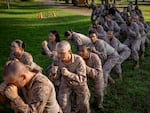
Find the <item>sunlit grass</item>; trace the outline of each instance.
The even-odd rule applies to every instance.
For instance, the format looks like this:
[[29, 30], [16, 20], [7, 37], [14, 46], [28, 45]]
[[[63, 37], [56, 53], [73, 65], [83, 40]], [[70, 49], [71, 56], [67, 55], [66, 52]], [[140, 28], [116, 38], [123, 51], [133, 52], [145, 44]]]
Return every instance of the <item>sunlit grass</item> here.
[[[2, 68], [8, 58], [10, 51], [10, 43], [15, 39], [20, 39], [25, 42], [27, 46], [26, 51], [30, 52], [33, 55], [34, 61], [45, 69], [52, 62], [45, 56], [41, 55], [41, 42], [48, 39], [48, 34], [50, 30], [58, 30], [62, 39], [64, 39], [63, 35], [66, 30], [71, 29], [84, 34], [88, 34], [88, 28], [90, 24], [90, 18], [86, 16], [82, 16], [63, 9], [52, 8], [48, 6], [42, 6], [36, 3], [27, 3], [21, 2], [20, 4], [14, 3], [9, 10], [5, 9], [5, 5], [1, 3], [0, 10], [0, 73], [2, 76]], [[146, 57], [144, 60], [140, 60], [141, 65], [140, 69], [136, 71], [131, 69], [133, 64], [131, 60], [127, 61], [123, 64], [123, 82], [118, 82], [114, 85], [108, 88], [108, 94], [104, 100], [104, 113], [150, 113], [150, 98], [149, 94], [150, 90], [150, 76], [149, 72], [150, 68], [150, 51], [148, 47], [146, 50]], [[144, 16], [146, 21], [150, 23], [150, 9], [146, 6], [140, 6], [143, 11]], [[38, 19], [37, 16], [39, 12], [42, 12], [45, 17], [49, 16], [48, 18]], [[51, 17], [52, 11], [56, 13], [57, 17]], [[92, 107], [92, 113], [100, 113], [100, 111], [94, 110]], [[2, 77], [0, 75], [0, 81], [2, 81]], [[92, 89], [91, 84], [89, 89]], [[5, 109], [5, 112], [10, 112]], [[113, 77], [117, 77], [114, 74]], [[2, 108], [0, 105], [0, 111]]]

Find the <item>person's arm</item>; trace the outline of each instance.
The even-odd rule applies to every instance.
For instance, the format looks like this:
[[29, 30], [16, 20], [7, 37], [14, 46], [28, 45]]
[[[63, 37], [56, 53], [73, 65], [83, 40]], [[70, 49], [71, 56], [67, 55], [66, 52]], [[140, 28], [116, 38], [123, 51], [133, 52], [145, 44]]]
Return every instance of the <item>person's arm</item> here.
[[137, 38], [137, 37], [139, 33], [139, 29], [138, 25], [134, 24], [136, 23], [131, 23], [130, 27], [128, 32], [132, 37]]
[[121, 42], [117, 39], [114, 37], [112, 40], [111, 44], [110, 44], [117, 52], [118, 50], [118, 48]]
[[106, 48], [105, 41], [101, 41], [103, 42], [99, 42], [95, 45], [98, 47], [94, 47], [97, 49], [94, 51], [93, 52], [95, 53], [100, 57], [103, 62], [107, 57], [107, 53]]
[[[12, 107], [16, 113], [43, 113], [45, 107], [47, 103], [48, 99], [50, 95], [51, 90], [49, 86], [41, 84], [42, 85], [38, 85], [41, 83], [36, 83], [38, 84], [34, 84], [34, 86], [31, 90], [30, 92], [31, 96], [30, 94], [30, 99], [28, 104], [24, 102], [22, 98], [19, 96], [17, 96], [17, 98], [11, 100], [11, 103]], [[9, 93], [11, 93], [10, 91]]]
[[114, 29], [115, 27], [114, 31], [116, 32], [120, 32], [120, 28], [116, 22], [114, 20]]
[[4, 94], [5, 89], [7, 88], [7, 84], [4, 82], [0, 84], [0, 104], [9, 104], [10, 102], [8, 98], [6, 98], [6, 96]]
[[103, 73], [102, 68], [102, 66], [100, 58], [96, 55], [95, 54], [94, 58], [91, 58], [94, 60], [93, 67], [89, 67], [87, 64], [86, 69], [87, 75], [95, 77], [93, 76], [95, 76], [100, 73]]
[[76, 72], [72, 72], [70, 71], [66, 68], [62, 68], [62, 70], [61, 71], [63, 76], [72, 81], [77, 81], [75, 82], [81, 83], [85, 81], [86, 77], [86, 65], [84, 61], [82, 60], [84, 59], [78, 58], [78, 62], [77, 60], [78, 64], [76, 67]]
[[48, 42], [47, 41], [43, 41], [42, 46], [42, 47], [44, 51], [48, 57], [49, 58], [51, 59], [53, 56], [52, 51], [49, 49], [47, 45], [48, 45]]

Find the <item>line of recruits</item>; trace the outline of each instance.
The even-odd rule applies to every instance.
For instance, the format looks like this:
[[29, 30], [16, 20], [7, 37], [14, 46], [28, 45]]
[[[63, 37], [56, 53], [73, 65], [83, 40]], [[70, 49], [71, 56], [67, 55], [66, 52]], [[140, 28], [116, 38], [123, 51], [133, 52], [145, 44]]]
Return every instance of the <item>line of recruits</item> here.
[[[94, 90], [94, 100], [92, 104], [95, 109], [103, 109], [103, 100], [106, 89], [109, 83], [114, 85], [115, 81], [110, 75], [111, 70], [114, 69], [117, 74], [118, 80], [122, 80], [122, 73], [121, 64], [131, 56], [135, 64], [134, 64], [133, 68], [138, 70], [139, 66], [139, 52], [141, 52], [141, 57], [144, 59], [145, 45], [149, 43], [147, 36], [149, 29], [147, 24], [143, 20], [143, 16], [141, 17], [140, 13], [136, 13], [129, 4], [128, 9], [131, 16], [124, 17], [126, 12], [119, 12], [114, 5], [110, 8], [106, 7], [106, 9], [98, 8], [92, 10], [100, 13], [96, 13], [92, 12], [91, 18], [97, 18], [94, 20], [92, 20], [92, 24], [89, 28], [89, 34], [88, 36], [69, 30], [64, 33], [64, 35], [68, 41], [60, 41], [59, 33], [55, 30], [50, 32], [48, 38], [50, 39], [42, 42], [42, 54], [48, 56], [48, 58], [52, 60], [52, 64], [46, 68], [48, 76], [43, 75], [42, 72], [43, 69], [33, 61], [32, 55], [24, 50], [25, 46], [24, 42], [20, 40], [14, 40], [11, 44], [11, 52], [9, 58], [4, 67], [3, 74], [3, 78], [4, 82], [0, 84], [0, 103], [4, 104], [10, 104], [12, 109], [17, 113], [90, 113], [90, 92], [88, 87], [87, 78], [91, 80], [93, 84]], [[76, 51], [76, 55], [72, 52], [70, 43], [72, 43]], [[122, 44], [122, 37], [126, 37], [124, 42]], [[104, 17], [103, 15], [104, 11], [106, 13]]]

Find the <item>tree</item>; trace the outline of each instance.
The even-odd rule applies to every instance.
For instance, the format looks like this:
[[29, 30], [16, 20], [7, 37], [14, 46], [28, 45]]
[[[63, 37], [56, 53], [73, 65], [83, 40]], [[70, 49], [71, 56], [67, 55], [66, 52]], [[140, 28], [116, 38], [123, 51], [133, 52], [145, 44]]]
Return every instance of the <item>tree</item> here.
[[11, 8], [10, 7], [10, 0], [6, 0], [7, 5], [7, 9]]
[[135, 0], [135, 5], [138, 5], [138, 0]]

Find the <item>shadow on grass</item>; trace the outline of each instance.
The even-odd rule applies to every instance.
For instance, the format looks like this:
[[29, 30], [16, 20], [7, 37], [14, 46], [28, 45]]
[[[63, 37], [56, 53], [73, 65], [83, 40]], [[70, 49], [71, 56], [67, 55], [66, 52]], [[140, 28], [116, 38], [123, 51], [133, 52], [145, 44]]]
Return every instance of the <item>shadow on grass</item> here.
[[[41, 53], [41, 42], [48, 39], [48, 35], [49, 31], [53, 30], [57, 30], [60, 34], [61, 40], [65, 39], [63, 35], [66, 30], [71, 29], [81, 33], [85, 34], [89, 31], [87, 31], [90, 24], [90, 18], [88, 21], [87, 17], [76, 15], [71, 15], [73, 16], [68, 16], [52, 18], [42, 19], [42, 20], [34, 18], [12, 18], [0, 17], [0, 71], [0, 75], [2, 75], [2, 68], [5, 63], [7, 60], [9, 55], [10, 49], [9, 47], [12, 40], [16, 39], [20, 39], [24, 41], [27, 45], [26, 51], [30, 52], [31, 53], [33, 57], [35, 62], [45, 69], [51, 62], [46, 56], [42, 56]], [[110, 87], [108, 87], [108, 94], [109, 95], [105, 96], [104, 103], [104, 108], [105, 108], [103, 113], [150, 113], [150, 98], [149, 94], [150, 90], [149, 85], [150, 87], [150, 79], [149, 74], [150, 66], [149, 68], [150, 63], [147, 61], [150, 61], [150, 57], [147, 57], [146, 59], [141, 65], [142, 68], [136, 71], [131, 69], [130, 66], [131, 68], [132, 63], [127, 61], [123, 66], [123, 80], [122, 82], [118, 82], [114, 85]], [[4, 14], [9, 14], [9, 13], [13, 15], [17, 14], [21, 14], [18, 12], [14, 13], [9, 10], [8, 9], [8, 13], [3, 11], [1, 12]], [[34, 8], [34, 6], [29, 7], [21, 5], [19, 7], [18, 5], [14, 7], [26, 9], [30, 8]], [[7, 112], [12, 113], [5, 106], [3, 109], [3, 113]], [[100, 112], [92, 108], [92, 113], [100, 113]], [[0, 76], [0, 81], [2, 81], [2, 76]], [[150, 53], [150, 49], [146, 52]], [[91, 90], [94, 87], [90, 87]], [[1, 106], [0, 109], [1, 111]]]
[[[45, 9], [49, 8], [49, 6], [41, 5], [40, 3], [34, 2], [11, 2], [10, 5], [10, 9], [8, 10], [13, 9], [23, 9], [27, 10], [36, 9]], [[1, 3], [0, 5], [0, 9], [7, 9], [7, 5], [5, 3]]]

